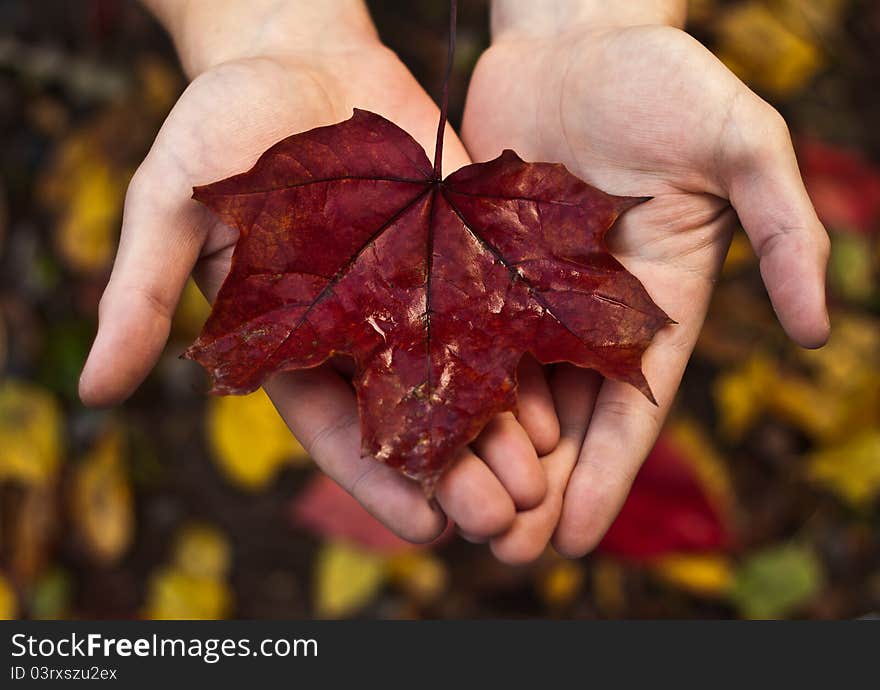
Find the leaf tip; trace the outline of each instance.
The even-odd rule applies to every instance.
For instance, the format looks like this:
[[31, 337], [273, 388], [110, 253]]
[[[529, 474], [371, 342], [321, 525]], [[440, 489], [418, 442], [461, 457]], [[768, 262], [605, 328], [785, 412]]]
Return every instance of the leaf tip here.
[[210, 185], [201, 185], [199, 186], [194, 186], [192, 189], [192, 193], [191, 197], [192, 199], [203, 203], [207, 195], [207, 190]]
[[642, 371], [638, 371], [635, 375], [629, 382], [651, 403], [656, 407], [660, 407]]
[[621, 214], [635, 207], [653, 199], [653, 196], [628, 197], [624, 196], [616, 198], [617, 212]]

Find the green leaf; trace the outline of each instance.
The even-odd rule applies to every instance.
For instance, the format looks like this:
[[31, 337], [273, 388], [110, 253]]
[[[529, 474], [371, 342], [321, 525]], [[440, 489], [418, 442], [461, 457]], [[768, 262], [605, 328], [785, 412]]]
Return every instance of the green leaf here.
[[777, 619], [786, 617], [815, 596], [822, 586], [823, 576], [821, 564], [812, 549], [806, 546], [791, 543], [776, 546], [753, 554], [737, 570], [731, 594], [731, 598], [743, 617], [753, 619]]

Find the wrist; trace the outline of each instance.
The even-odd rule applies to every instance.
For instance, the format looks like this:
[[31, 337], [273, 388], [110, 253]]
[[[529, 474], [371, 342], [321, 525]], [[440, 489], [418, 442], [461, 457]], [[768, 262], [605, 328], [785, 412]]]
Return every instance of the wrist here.
[[271, 0], [141, 0], [172, 36], [185, 73], [192, 78], [218, 64], [241, 58], [308, 54], [317, 55], [331, 51], [347, 50], [378, 44], [379, 39], [363, 0], [323, 0], [317, 3]]
[[516, 37], [534, 38], [555, 36], [576, 29], [599, 29], [640, 25], [664, 25], [682, 28], [686, 19], [687, 0], [629, 0], [625, 2], [610, 2], [606, 0], [555, 0], [551, 3], [536, 3], [532, 0], [492, 0], [492, 41], [503, 38]]

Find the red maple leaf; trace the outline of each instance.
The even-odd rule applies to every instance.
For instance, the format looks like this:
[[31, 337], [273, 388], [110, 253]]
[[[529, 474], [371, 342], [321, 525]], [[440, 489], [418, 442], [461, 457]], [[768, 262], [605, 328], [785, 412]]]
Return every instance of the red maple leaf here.
[[373, 516], [349, 493], [326, 475], [318, 473], [309, 482], [300, 494], [295, 497], [291, 504], [291, 515], [295, 525], [327, 540], [340, 540], [376, 553], [392, 554], [407, 550], [421, 549], [444, 542], [454, 534], [454, 526], [451, 522], [442, 534], [429, 544], [415, 545], [398, 537]]
[[457, 452], [476, 437], [491, 417], [516, 405], [516, 366], [526, 350], [542, 363], [567, 361], [633, 385], [653, 400], [639, 362], [657, 330], [671, 322], [638, 282], [607, 250], [604, 237], [621, 212], [647, 199], [612, 196], [586, 184], [558, 164], [525, 162], [509, 149], [493, 161], [466, 166], [444, 179], [439, 175], [446, 106], [443, 100], [434, 166], [412, 136], [381, 116], [360, 109], [347, 121], [287, 137], [265, 152], [250, 171], [195, 189], [193, 196], [240, 232], [230, 269], [202, 333], [185, 355], [206, 367], [218, 393], [244, 394], [258, 388], [272, 372], [316, 367], [337, 353], [353, 357], [364, 452], [422, 482], [427, 492]]
[[834, 230], [859, 232], [865, 234], [871, 234], [880, 230], [880, 170], [856, 152], [834, 147], [817, 139], [803, 138], [798, 141], [798, 155], [805, 183], [818, 215], [824, 224]]
[[725, 512], [704, 485], [693, 468], [687, 454], [667, 433], [660, 438], [638, 473], [623, 508], [598, 547], [599, 551], [635, 561], [650, 561], [672, 553], [719, 551], [729, 550], [734, 540]]

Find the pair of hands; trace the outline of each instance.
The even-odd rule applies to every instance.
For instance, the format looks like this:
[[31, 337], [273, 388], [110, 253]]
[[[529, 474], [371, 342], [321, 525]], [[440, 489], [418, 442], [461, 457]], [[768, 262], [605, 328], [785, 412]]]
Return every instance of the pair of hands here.
[[[493, 44], [479, 60], [468, 94], [461, 138], [447, 129], [444, 146], [444, 173], [514, 148], [524, 160], [561, 162], [582, 179], [612, 194], [655, 197], [625, 214], [610, 236], [614, 255], [641, 280], [657, 304], [680, 324], [658, 333], [642, 364], [660, 406], [654, 407], [633, 388], [563, 364], [545, 368], [526, 358], [519, 369], [519, 413], [498, 415], [441, 479], [432, 504], [418, 486], [370, 458], [361, 457], [356, 399], [343, 373], [331, 366], [276, 375], [265, 388], [287, 424], [321, 468], [397, 534], [420, 543], [437, 537], [450, 518], [468, 540], [486, 541], [499, 559], [514, 564], [538, 558], [550, 541], [563, 555], [581, 556], [597, 544], [616, 515], [641, 464], [656, 439], [697, 339], [737, 213], [760, 258], [762, 275], [781, 323], [793, 340], [807, 347], [821, 346], [829, 334], [824, 285], [829, 243], [804, 189], [784, 121], [697, 42], [675, 27], [634, 22], [633, 17], [590, 15], [588, 21], [569, 21], [560, 15], [578, 2], [559, 0], [555, 23], [521, 0], [496, 0]], [[248, 169], [262, 151], [287, 135], [347, 119], [355, 106], [379, 113], [405, 129], [432, 155], [439, 110], [395, 55], [380, 44], [361, 0], [305, 4], [230, 0], [209, 3], [153, 0], [146, 2], [173, 34], [186, 69], [194, 78], [167, 119], [128, 190], [118, 256], [99, 310], [100, 327], [81, 379], [80, 395], [87, 404], [110, 405], [125, 399], [149, 372], [163, 349], [181, 289], [192, 271], [205, 294], [212, 300], [227, 272], [237, 234], [190, 199], [190, 189]], [[645, 0], [648, 20], [662, 0]]]

